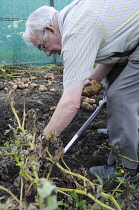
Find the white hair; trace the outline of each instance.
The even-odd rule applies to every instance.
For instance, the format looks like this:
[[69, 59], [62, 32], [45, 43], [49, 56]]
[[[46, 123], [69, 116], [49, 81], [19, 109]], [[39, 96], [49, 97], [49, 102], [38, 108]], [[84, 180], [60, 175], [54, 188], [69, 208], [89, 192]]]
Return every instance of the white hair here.
[[24, 41], [28, 44], [31, 44], [31, 35], [34, 31], [38, 31], [43, 30], [45, 26], [49, 26], [52, 25], [53, 21], [54, 14], [58, 11], [54, 9], [54, 7], [47, 6], [43, 6], [39, 8], [32, 13], [28, 18], [26, 22], [26, 29], [24, 35], [23, 33], [23, 37]]

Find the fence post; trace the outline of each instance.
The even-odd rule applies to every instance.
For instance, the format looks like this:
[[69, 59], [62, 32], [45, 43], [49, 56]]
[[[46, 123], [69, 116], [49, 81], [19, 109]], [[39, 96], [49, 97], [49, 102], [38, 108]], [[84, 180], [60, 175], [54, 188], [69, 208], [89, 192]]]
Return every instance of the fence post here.
[[[53, 63], [56, 64], [57, 62], [56, 58], [56, 54], [54, 54], [53, 57]], [[54, 0], [50, 0], [50, 6], [54, 7]]]
[[50, 0], [50, 6], [53, 6], [54, 8], [54, 0]]

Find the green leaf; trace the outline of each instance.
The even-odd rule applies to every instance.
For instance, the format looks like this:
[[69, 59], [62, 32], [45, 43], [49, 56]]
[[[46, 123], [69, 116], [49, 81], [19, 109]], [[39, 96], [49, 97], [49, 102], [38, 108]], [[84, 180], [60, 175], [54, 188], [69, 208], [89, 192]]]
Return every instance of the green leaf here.
[[0, 72], [1, 70], [4, 74], [6, 71], [6, 70], [2, 68], [0, 68]]
[[86, 202], [86, 200], [82, 200], [82, 201], [76, 203], [76, 207], [78, 208], [79, 206], [80, 210], [86, 210], [85, 204]]
[[56, 197], [56, 195], [54, 195], [50, 196], [47, 200], [47, 206], [46, 210], [53, 210], [57, 209], [58, 205]]
[[7, 140], [4, 144], [4, 146], [8, 148], [9, 146], [10, 148], [10, 144]]
[[95, 175], [97, 178], [99, 182], [103, 189], [103, 181], [101, 177], [95, 174]]
[[56, 202], [58, 203], [58, 206], [63, 206], [68, 207], [68, 206], [65, 202], [64, 203], [62, 199], [61, 201]]
[[16, 165], [20, 167], [24, 165], [24, 161], [20, 161], [20, 162], [16, 164]]
[[78, 194], [75, 192], [71, 192], [71, 196], [76, 200], [74, 201], [78, 201]]
[[22, 176], [25, 176], [26, 175], [26, 171], [24, 170], [23, 170], [18, 173]]
[[41, 186], [37, 188], [38, 193], [41, 198], [44, 199], [51, 195], [52, 191], [56, 189], [56, 186], [51, 184], [48, 180], [42, 178], [41, 180], [42, 184]]
[[125, 183], [125, 179], [122, 177], [116, 177], [117, 181], [116, 179], [117, 182]]

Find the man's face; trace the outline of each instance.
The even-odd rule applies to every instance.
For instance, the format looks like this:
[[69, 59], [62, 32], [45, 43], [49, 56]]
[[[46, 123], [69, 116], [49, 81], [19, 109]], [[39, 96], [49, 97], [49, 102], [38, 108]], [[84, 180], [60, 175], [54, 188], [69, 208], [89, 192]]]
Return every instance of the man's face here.
[[50, 26], [51, 27], [46, 27], [43, 31], [39, 31], [35, 32], [35, 35], [34, 33], [31, 40], [34, 45], [39, 49], [43, 51], [44, 51], [44, 53], [48, 56], [52, 56], [50, 55], [58, 53], [60, 56], [61, 52], [61, 47], [62, 49], [61, 42], [61, 36], [58, 30], [57, 30]]

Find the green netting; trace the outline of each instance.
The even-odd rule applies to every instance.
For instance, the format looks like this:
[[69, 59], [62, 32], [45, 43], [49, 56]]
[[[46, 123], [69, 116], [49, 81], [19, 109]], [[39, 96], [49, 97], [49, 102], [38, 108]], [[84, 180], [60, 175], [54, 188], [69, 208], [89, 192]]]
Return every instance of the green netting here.
[[60, 56], [56, 55], [56, 59], [54, 56], [47, 57], [43, 52], [41, 52], [34, 47], [33, 46], [29, 47], [26, 45], [22, 39], [22, 35], [25, 29], [25, 21], [30, 14], [35, 10], [40, 7], [44, 5], [50, 6], [54, 4], [54, 7], [59, 11], [71, 2], [73, 0], [0, 0], [0, 64], [4, 64], [13, 65], [25, 64], [40, 65], [46, 65], [46, 64], [55, 62], [59, 63], [63, 62]]

